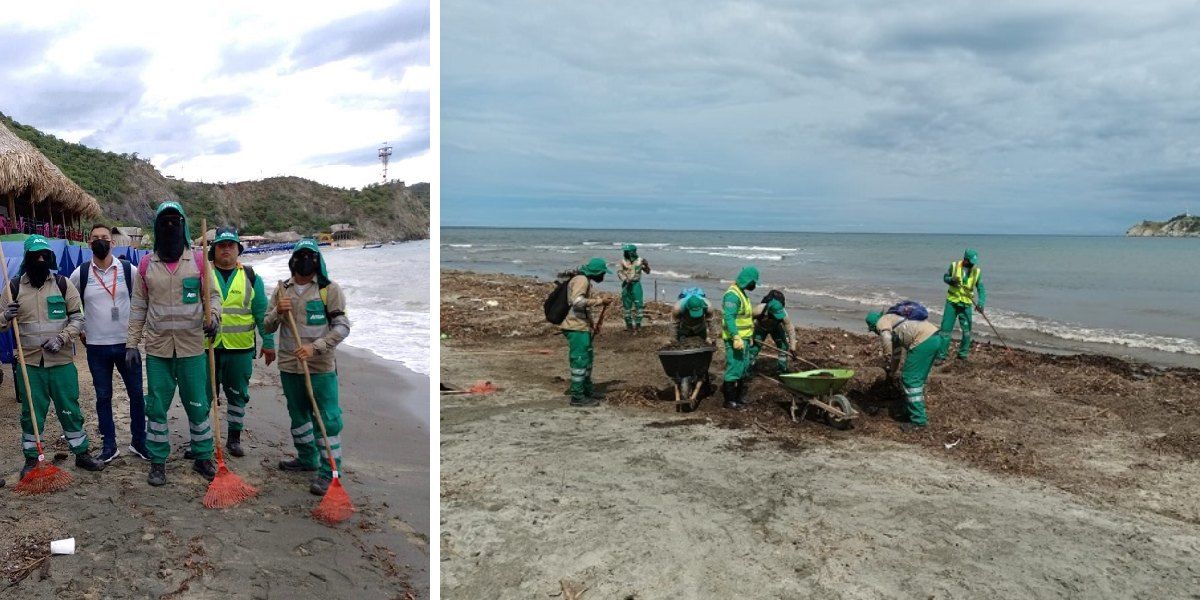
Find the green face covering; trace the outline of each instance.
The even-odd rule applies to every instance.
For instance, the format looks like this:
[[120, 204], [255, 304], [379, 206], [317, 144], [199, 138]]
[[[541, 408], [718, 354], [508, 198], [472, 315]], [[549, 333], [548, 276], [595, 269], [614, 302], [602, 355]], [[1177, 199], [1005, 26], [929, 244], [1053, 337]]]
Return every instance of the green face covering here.
[[876, 326], [882, 315], [881, 313], [877, 312], [872, 312], [867, 315], [866, 320], [866, 324], [868, 325], [869, 331], [876, 332]]
[[759, 272], [757, 268], [751, 265], [743, 268], [739, 273], [736, 280], [736, 285], [745, 290], [750, 283], [755, 282], [759, 279]]
[[587, 276], [595, 276], [612, 272], [607, 266], [603, 258], [596, 257], [591, 259], [586, 263], [580, 267], [579, 272]]

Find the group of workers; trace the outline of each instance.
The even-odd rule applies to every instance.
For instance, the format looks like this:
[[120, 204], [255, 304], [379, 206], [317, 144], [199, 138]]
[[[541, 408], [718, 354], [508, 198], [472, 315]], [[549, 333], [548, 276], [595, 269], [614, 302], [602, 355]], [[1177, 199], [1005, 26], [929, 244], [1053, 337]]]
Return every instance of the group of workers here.
[[[57, 273], [56, 257], [45, 237], [34, 235], [25, 240], [20, 272], [8, 282], [0, 327], [18, 329], [24, 367], [14, 364], [16, 394], [21, 403], [23, 478], [39, 462], [34, 420], [40, 432], [52, 403], [78, 468], [98, 472], [120, 455], [112, 407], [114, 367], [128, 390], [131, 440], [127, 451], [149, 463], [147, 482], [156, 487], [167, 483], [165, 466], [170, 453], [168, 414], [177, 387], [188, 423], [188, 452], [193, 470], [210, 481], [216, 476], [211, 409], [218, 393], [210, 384], [206, 351], [212, 347], [217, 384], [225, 394], [227, 432], [224, 445], [231, 456], [245, 456], [241, 435], [246, 425], [250, 381], [256, 356], [256, 337], [265, 366], [277, 361], [297, 457], [279, 461], [281, 470], [315, 472], [309, 484], [311, 493], [323, 495], [333, 476], [325, 446], [314, 436], [312, 404], [306, 392], [305, 365], [311, 376], [313, 394], [325, 424], [335, 464], [341, 465], [340, 416], [335, 348], [350, 334], [344, 296], [338, 284], [330, 279], [317, 242], [303, 239], [293, 247], [288, 265], [291, 274], [268, 295], [261, 277], [238, 259], [244, 248], [234, 227], [217, 227], [207, 258], [190, 247], [187, 217], [178, 202], [164, 202], [155, 210], [153, 250], [136, 265], [112, 255], [111, 228], [96, 224], [90, 231], [91, 258], [68, 277]], [[76, 338], [84, 344], [95, 393], [102, 447], [98, 456], [90, 454], [74, 359]], [[142, 347], [145, 351], [145, 392], [143, 385]], [[208, 314], [204, 314], [202, 294], [207, 296]], [[274, 336], [280, 328], [278, 353]]]
[[[967, 248], [962, 259], [951, 263], [942, 278], [948, 289], [940, 328], [919, 315], [872, 312], [865, 318], [869, 330], [880, 337], [888, 379], [897, 372], [907, 401], [907, 421], [900, 425], [906, 431], [919, 431], [928, 425], [924, 396], [925, 383], [934, 365], [948, 358], [956, 323], [963, 330], [956, 358], [966, 361], [970, 350], [973, 312], [984, 312], [986, 297], [977, 251]], [[779, 372], [789, 372], [796, 347], [795, 329], [787, 314], [784, 293], [771, 289], [757, 304], [747, 294], [755, 290], [761, 275], [755, 266], [744, 266], [722, 297], [719, 329], [726, 353], [722, 392], [725, 409], [743, 410], [756, 358], [764, 346], [777, 352]], [[571, 406], [595, 406], [600, 400], [591, 378], [594, 356], [592, 338], [597, 332], [591, 309], [608, 304], [611, 300], [594, 295], [594, 284], [602, 282], [609, 271], [604, 258], [591, 258], [568, 283], [569, 314], [560, 327], [568, 341], [571, 373], [570, 398]], [[700, 288], [683, 289], [671, 312], [676, 340], [695, 338], [708, 342], [714, 308]], [[622, 283], [621, 302], [627, 330], [636, 332], [641, 329], [643, 304], [640, 276], [651, 271], [644, 258], [638, 257], [636, 245], [626, 244], [618, 272]], [[902, 351], [907, 355], [900, 367]], [[769, 337], [774, 346], [766, 345]]]

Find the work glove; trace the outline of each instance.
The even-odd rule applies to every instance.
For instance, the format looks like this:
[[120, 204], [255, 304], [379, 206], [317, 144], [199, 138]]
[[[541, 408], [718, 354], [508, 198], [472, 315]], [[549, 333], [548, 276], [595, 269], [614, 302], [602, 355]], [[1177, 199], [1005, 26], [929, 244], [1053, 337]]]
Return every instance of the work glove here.
[[211, 339], [215, 338], [219, 327], [218, 321], [214, 319], [209, 319], [203, 326], [203, 330], [206, 336]]
[[984, 305], [980, 304], [975, 305], [980, 313], [984, 313]]
[[646, 273], [651, 273], [651, 269], [649, 264], [647, 261], [643, 260], [643, 271]]
[[951, 285], [957, 286], [961, 285], [961, 281], [958, 277], [954, 277], [952, 278], [951, 279]]
[[741, 351], [745, 349], [745, 345], [743, 341], [740, 337], [735, 337], [732, 343], [733, 348], [738, 351]]
[[16, 316], [20, 306], [18, 302], [13, 301], [8, 304], [5, 308], [2, 314], [3, 318], [6, 322], [13, 320]]
[[58, 353], [61, 349], [65, 342], [60, 334], [51, 337], [41, 344], [41, 348], [52, 354]]
[[132, 371], [136, 369], [136, 370], [140, 371], [141, 365], [141, 359], [140, 352], [135, 348], [127, 348], [125, 352], [125, 364], [127, 368]]

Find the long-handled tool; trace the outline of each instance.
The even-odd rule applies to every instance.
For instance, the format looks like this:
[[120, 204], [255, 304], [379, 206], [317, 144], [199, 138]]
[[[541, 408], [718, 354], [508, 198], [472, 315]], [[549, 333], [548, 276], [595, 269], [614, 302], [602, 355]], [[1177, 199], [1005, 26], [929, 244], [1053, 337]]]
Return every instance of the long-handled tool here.
[[[335, 525], [349, 518], [356, 511], [348, 495], [340, 483], [339, 472], [314, 393], [309, 368], [305, 359], [299, 359], [303, 369], [307, 393], [314, 417], [320, 430], [332, 471], [332, 481], [322, 500], [312, 512], [314, 518], [328, 525]], [[298, 350], [301, 346], [301, 338], [291, 310], [287, 314], [288, 323]]]
[[[224, 461], [220, 433], [220, 419], [217, 398], [217, 385], [214, 346], [206, 340], [210, 391], [210, 405], [217, 463], [217, 473], [210, 485], [203, 500], [204, 507], [213, 508], [228, 508], [257, 495], [259, 491], [228, 469]], [[202, 237], [201, 294], [205, 323], [209, 324], [211, 317], [208, 292], [212, 277], [208, 257], [206, 219], [203, 219], [201, 229]]]
[[[18, 320], [15, 316], [11, 322], [16, 349], [16, 354], [19, 366], [31, 423], [33, 428], [38, 456], [38, 464], [28, 472], [14, 488], [17, 493], [25, 495], [46, 493], [63, 490], [70, 484], [72, 477], [69, 473], [46, 461], [45, 457], [35, 409], [33, 404], [26, 363], [24, 357]], [[4, 295], [8, 297], [10, 303], [16, 300], [12, 297], [6, 258], [0, 243], [0, 269], [3, 275]]]
[[978, 308], [978, 305], [972, 300], [973, 307], [977, 309], [980, 315], [984, 317], [989, 326], [1005, 348], [1006, 351], [1011, 351], [1011, 349], [998, 331], [994, 326], [984, 311]]
[[605, 314], [610, 303], [604, 303], [602, 307], [601, 311], [594, 328], [593, 327], [592, 336], [594, 340], [600, 334], [602, 325], [604, 320]]
[[786, 354], [797, 360], [806, 364], [816, 369], [822, 369], [824, 368], [812, 362], [802, 358], [790, 351], [780, 349], [768, 343], [764, 340], [759, 342], [759, 344], [766, 348], [782, 354]]

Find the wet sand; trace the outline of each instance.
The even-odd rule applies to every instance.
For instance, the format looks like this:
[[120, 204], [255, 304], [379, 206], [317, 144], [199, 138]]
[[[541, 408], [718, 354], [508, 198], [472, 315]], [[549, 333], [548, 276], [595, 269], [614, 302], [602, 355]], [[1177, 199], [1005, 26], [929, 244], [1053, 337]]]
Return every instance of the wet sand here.
[[[308, 493], [309, 473], [289, 474], [277, 470], [277, 460], [294, 455], [277, 368], [256, 362], [243, 442], [247, 456], [227, 459], [228, 468], [261, 490], [260, 496], [228, 510], [209, 510], [201, 505], [208, 483], [191, 470], [191, 461], [184, 460], [187, 420], [176, 398], [170, 418], [172, 455], [167, 465], [168, 485], [154, 489], [144, 482], [149, 464], [128, 453], [127, 397], [117, 376], [114, 406], [122, 455], [97, 474], [77, 470], [69, 457], [58, 464], [76, 478], [66, 491], [25, 498], [11, 492], [20, 466], [18, 412], [8, 368], [0, 394], [0, 417], [8, 442], [0, 445], [0, 466], [8, 485], [0, 491], [0, 562], [5, 579], [45, 553], [49, 539], [76, 537], [76, 555], [51, 557], [45, 578], [39, 570], [3, 593], [5, 598], [400, 598], [428, 598], [428, 514], [428, 378], [366, 352], [345, 346], [339, 348], [340, 402], [344, 412], [343, 482], [358, 511], [349, 521], [331, 529], [311, 519], [308, 513], [321, 499]], [[94, 412], [94, 396], [82, 348], [76, 362], [80, 375], [81, 401], [95, 453], [100, 447]], [[52, 415], [47, 422], [47, 440], [56, 441], [62, 429]], [[65, 442], [57, 441], [48, 455], [66, 452]]]
[[[442, 593], [447, 598], [526, 598], [560, 594], [564, 582], [597, 598], [727, 597], [750, 598], [1036, 598], [1189, 597], [1200, 585], [1200, 371], [1163, 368], [1092, 355], [1055, 356], [981, 345], [968, 363], [936, 369], [927, 389], [931, 427], [921, 435], [902, 434], [892, 416], [902, 396], [884, 380], [876, 337], [799, 324], [799, 355], [824, 367], [857, 370], [846, 394], [862, 414], [850, 431], [833, 430], [814, 412], [796, 424], [788, 417], [789, 394], [762, 377], [751, 385], [751, 409], [735, 414], [721, 408], [719, 396], [703, 396], [695, 413], [675, 413], [672, 387], [652, 353], [669, 340], [665, 305], [650, 306], [651, 323], [638, 337], [625, 333], [615, 305], [596, 344], [595, 381], [607, 400], [594, 410], [567, 407], [566, 346], [556, 329], [543, 321], [540, 306], [551, 284], [517, 276], [442, 273], [442, 382], [463, 388], [485, 378], [500, 388], [493, 394], [442, 397]], [[758, 368], [773, 376], [774, 356], [764, 350]], [[724, 362], [719, 350], [710, 369], [718, 379]]]

